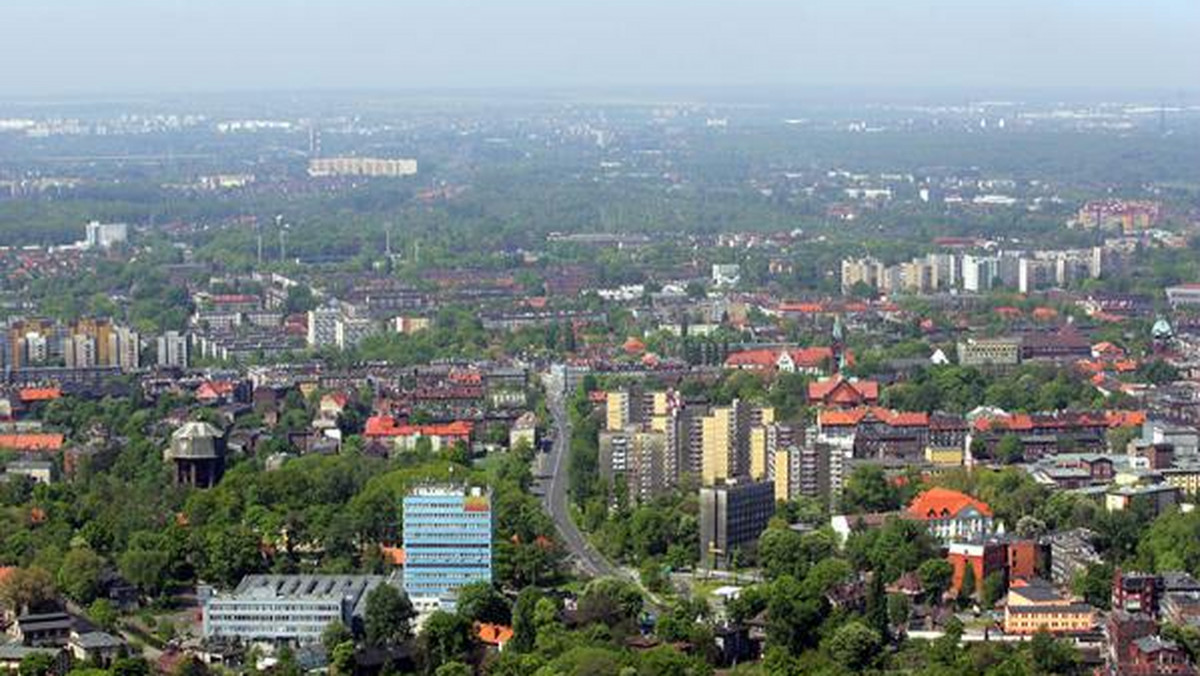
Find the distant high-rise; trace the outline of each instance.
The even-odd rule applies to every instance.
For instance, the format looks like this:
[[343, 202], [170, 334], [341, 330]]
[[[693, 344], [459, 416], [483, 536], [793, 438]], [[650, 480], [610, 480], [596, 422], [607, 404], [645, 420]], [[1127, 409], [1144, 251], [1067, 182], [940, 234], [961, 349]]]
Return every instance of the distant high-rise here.
[[88, 248], [108, 248], [126, 242], [128, 237], [128, 225], [124, 223], [101, 223], [97, 221], [90, 221], [86, 226], [84, 245]]
[[190, 356], [189, 341], [187, 335], [174, 331], [168, 331], [157, 338], [157, 364], [162, 367], [187, 368], [190, 363]]
[[341, 310], [335, 307], [319, 307], [308, 312], [307, 343], [309, 347], [316, 348], [337, 345], [337, 324], [341, 317]]

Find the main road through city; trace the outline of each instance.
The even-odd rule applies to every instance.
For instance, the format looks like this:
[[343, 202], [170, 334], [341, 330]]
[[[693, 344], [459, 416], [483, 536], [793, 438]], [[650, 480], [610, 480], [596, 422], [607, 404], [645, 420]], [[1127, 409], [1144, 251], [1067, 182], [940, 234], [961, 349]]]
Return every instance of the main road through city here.
[[559, 369], [552, 369], [545, 379], [548, 409], [553, 419], [554, 431], [554, 441], [546, 459], [548, 475], [540, 480], [543, 496], [544, 507], [553, 520], [562, 539], [584, 573], [594, 577], [608, 576], [629, 578], [627, 574], [603, 556], [590, 544], [571, 518], [567, 493], [567, 462], [570, 440], [570, 424], [565, 401], [566, 385]]

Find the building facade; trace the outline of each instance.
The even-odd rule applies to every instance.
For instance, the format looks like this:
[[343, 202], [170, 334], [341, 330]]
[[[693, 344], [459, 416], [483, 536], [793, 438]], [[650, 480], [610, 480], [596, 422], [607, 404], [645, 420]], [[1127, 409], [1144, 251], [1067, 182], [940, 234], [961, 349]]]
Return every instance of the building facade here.
[[202, 625], [204, 637], [235, 638], [244, 641], [282, 641], [300, 643], [313, 643], [319, 641], [322, 633], [332, 622], [339, 622], [349, 628], [362, 618], [368, 593], [386, 580], [381, 575], [249, 575], [231, 593], [213, 595], [203, 601]]
[[711, 568], [726, 568], [737, 561], [738, 551], [756, 542], [775, 512], [774, 484], [768, 481], [758, 482], [743, 480], [730, 480], [722, 484], [701, 487], [699, 496], [700, 552], [702, 565]]
[[490, 582], [492, 578], [492, 545], [493, 519], [490, 494], [477, 487], [471, 488], [449, 485], [415, 487], [403, 500], [403, 540], [405, 552], [404, 575], [404, 588], [416, 608], [454, 610], [457, 589], [474, 582]]

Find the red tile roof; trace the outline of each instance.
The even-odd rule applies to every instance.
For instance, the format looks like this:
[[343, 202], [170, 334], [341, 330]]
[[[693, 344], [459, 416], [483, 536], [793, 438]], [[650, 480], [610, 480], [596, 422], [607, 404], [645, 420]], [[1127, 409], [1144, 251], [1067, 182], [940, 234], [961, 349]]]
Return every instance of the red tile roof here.
[[[834, 357], [832, 347], [817, 347], [791, 348], [761, 348], [741, 351], [730, 354], [726, 359], [725, 368], [733, 368], [771, 370], [776, 368], [781, 357], [786, 352], [797, 368], [804, 369], [820, 368]], [[848, 352], [847, 357], [849, 362], [850, 356]]]
[[818, 414], [818, 421], [821, 426], [855, 426], [862, 422], [869, 415], [889, 425], [899, 427], [914, 427], [927, 426], [929, 422], [929, 414], [922, 412], [905, 412], [893, 411], [883, 407], [874, 406], [843, 410], [821, 410]]
[[45, 387], [41, 388], [22, 388], [18, 394], [20, 401], [28, 403], [54, 400], [59, 399], [62, 395], [61, 389], [56, 387]]
[[476, 634], [480, 641], [485, 644], [497, 646], [502, 646], [509, 641], [513, 637], [514, 631], [511, 627], [497, 624], [481, 623], [476, 623], [475, 628]]
[[234, 383], [230, 381], [206, 381], [197, 388], [194, 396], [198, 399], [216, 399], [232, 395], [234, 388]]
[[465, 438], [469, 437], [473, 429], [473, 424], [468, 421], [456, 421], [445, 424], [397, 424], [393, 416], [378, 415], [368, 418], [365, 428], [364, 435], [370, 437], [392, 437], [411, 436]]
[[829, 405], [848, 406], [854, 406], [873, 403], [878, 400], [879, 392], [879, 383], [872, 381], [850, 381], [839, 374], [831, 378], [808, 384], [808, 397], [810, 402], [817, 402]]
[[56, 433], [12, 433], [10, 434], [0, 434], [0, 449], [4, 449], [20, 451], [60, 451], [64, 442], [64, 435]]
[[940, 487], [935, 487], [918, 495], [907, 508], [907, 512], [912, 516], [918, 519], [925, 520], [954, 517], [967, 507], [972, 507], [985, 516], [992, 516], [992, 512], [989, 506], [985, 503], [964, 493]]

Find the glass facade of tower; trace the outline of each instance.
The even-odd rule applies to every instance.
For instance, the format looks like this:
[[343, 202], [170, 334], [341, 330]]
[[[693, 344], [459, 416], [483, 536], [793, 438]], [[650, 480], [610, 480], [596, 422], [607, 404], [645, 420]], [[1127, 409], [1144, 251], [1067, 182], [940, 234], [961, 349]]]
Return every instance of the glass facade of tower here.
[[458, 587], [477, 581], [492, 581], [492, 536], [493, 520], [489, 495], [480, 489], [449, 486], [421, 486], [413, 489], [403, 502], [403, 537], [405, 554], [404, 589], [416, 606], [436, 599], [441, 609], [452, 610]]

